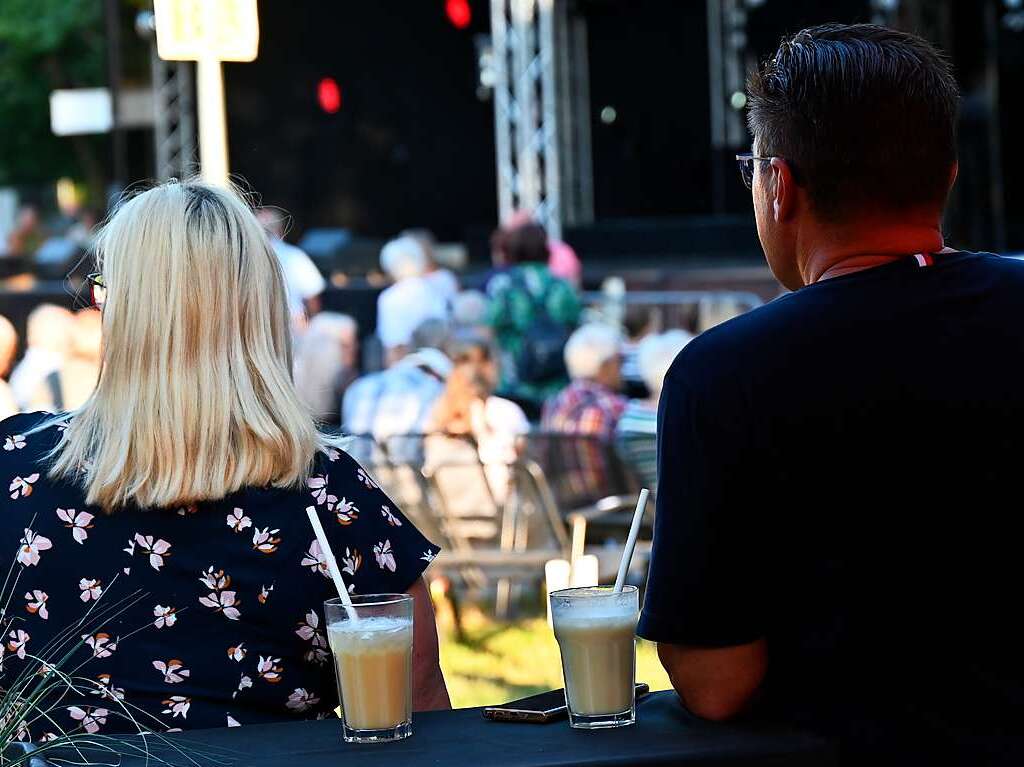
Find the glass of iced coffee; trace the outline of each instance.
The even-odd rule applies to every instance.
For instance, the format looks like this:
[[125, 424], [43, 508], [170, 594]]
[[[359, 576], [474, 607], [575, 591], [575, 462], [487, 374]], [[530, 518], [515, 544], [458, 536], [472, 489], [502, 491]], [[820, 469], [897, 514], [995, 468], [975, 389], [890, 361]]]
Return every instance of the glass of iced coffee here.
[[635, 632], [638, 615], [638, 592], [635, 586], [625, 586], [619, 594], [610, 586], [568, 588], [550, 594], [553, 628], [560, 649], [570, 725], [575, 728], [590, 729], [626, 726], [635, 723], [634, 677], [635, 673]]
[[412, 734], [411, 709], [411, 682], [413, 635], [413, 597], [406, 594], [352, 595], [350, 609], [339, 598], [324, 602], [328, 639], [334, 659], [342, 712], [344, 741], [362, 743], [400, 740]]

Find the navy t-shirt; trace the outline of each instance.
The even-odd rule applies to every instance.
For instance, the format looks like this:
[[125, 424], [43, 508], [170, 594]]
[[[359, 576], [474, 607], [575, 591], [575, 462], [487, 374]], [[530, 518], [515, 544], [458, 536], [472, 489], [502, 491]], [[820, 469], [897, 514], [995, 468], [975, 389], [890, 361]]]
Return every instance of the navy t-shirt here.
[[666, 377], [659, 414], [659, 487], [651, 573], [638, 633], [655, 641], [713, 647], [768, 639], [769, 671], [757, 706], [763, 716], [775, 717], [837, 737], [849, 764], [1024, 764], [1024, 659], [1018, 627], [1022, 585], [1021, 489], [1024, 476], [1024, 263], [987, 254], [955, 252], [901, 261], [813, 284], [703, 334], [685, 348]]

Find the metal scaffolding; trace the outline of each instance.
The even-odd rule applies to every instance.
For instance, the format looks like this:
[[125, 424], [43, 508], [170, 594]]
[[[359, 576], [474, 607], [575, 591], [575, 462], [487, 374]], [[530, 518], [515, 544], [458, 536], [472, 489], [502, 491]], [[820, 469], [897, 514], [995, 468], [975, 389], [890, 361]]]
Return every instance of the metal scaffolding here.
[[196, 144], [194, 90], [192, 64], [188, 62], [168, 62], [159, 58], [153, 44], [151, 56], [152, 77], [154, 100], [154, 133], [156, 176], [160, 181], [172, 178], [185, 178], [195, 173], [197, 150]]
[[560, 238], [564, 223], [584, 223], [593, 217], [585, 30], [582, 18], [569, 18], [565, 0], [491, 0], [496, 152], [499, 212], [503, 220], [518, 210], [530, 210], [553, 238]]

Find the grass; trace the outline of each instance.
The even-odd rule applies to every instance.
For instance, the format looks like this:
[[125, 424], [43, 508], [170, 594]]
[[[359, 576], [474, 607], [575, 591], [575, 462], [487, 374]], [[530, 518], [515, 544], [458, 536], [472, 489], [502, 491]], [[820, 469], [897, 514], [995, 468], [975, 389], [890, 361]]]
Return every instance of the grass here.
[[[454, 632], [442, 622], [440, 658], [453, 706], [460, 708], [502, 703], [562, 686], [561, 668], [557, 644], [544, 618], [528, 618], [502, 624], [478, 614], [463, 617], [464, 641], [457, 641]], [[669, 689], [668, 677], [658, 661], [654, 644], [641, 640], [637, 644], [637, 681], [647, 682], [652, 690]]]

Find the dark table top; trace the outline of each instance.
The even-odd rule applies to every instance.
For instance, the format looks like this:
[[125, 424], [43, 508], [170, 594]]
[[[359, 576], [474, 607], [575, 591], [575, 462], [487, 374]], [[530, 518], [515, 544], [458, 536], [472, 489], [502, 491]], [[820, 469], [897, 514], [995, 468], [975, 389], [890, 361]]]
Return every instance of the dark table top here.
[[[415, 714], [412, 737], [396, 743], [359, 745], [342, 743], [339, 721], [331, 720], [191, 731], [168, 737], [200, 765], [241, 765], [257, 767], [341, 766], [345, 765], [403, 767], [408, 765], [544, 767], [559, 765], [687, 765], [801, 767], [820, 767], [837, 764], [829, 744], [815, 736], [758, 725], [717, 724], [698, 720], [681, 709], [673, 692], [655, 693], [638, 704], [638, 723], [632, 727], [597, 731], [571, 730], [565, 720], [546, 724], [500, 723], [483, 719], [480, 708]], [[189, 758], [158, 748], [159, 756], [175, 765], [188, 765]], [[146, 763], [141, 758], [127, 758], [122, 767], [137, 767]]]

